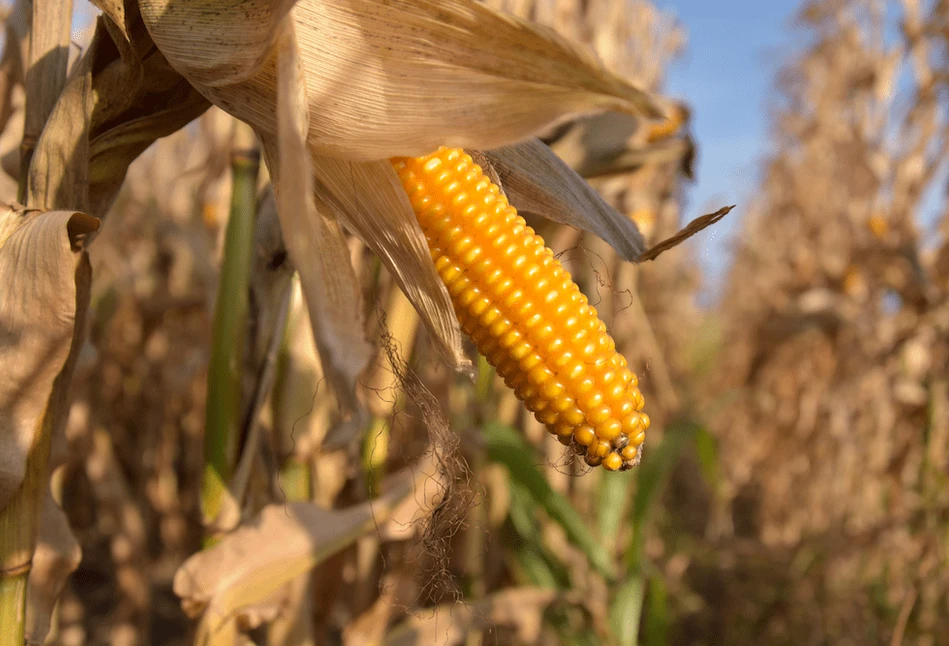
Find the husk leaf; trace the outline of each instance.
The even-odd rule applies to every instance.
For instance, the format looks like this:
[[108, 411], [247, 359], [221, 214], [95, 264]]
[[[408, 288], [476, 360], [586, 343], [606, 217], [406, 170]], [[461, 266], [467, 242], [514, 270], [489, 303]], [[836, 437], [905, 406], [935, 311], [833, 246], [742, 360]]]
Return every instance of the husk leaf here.
[[616, 211], [578, 174], [559, 158], [552, 150], [537, 138], [522, 143], [480, 153], [481, 157], [490, 163], [511, 203], [519, 210], [593, 233], [607, 242], [626, 260], [636, 261], [645, 249], [645, 243], [634, 222]]
[[310, 159], [305, 146], [307, 110], [299, 66], [293, 24], [284, 22], [284, 33], [278, 46], [281, 82], [278, 109], [280, 121], [279, 145], [272, 135], [259, 132], [275, 189], [278, 213], [289, 257], [299, 273], [324, 371], [334, 388], [341, 411], [352, 412], [359, 408], [354, 396], [356, 380], [371, 359], [371, 349], [365, 337], [360, 288], [350, 261], [349, 251], [333, 209], [315, 200]]
[[420, 315], [442, 357], [455, 367], [470, 370], [470, 363], [463, 351], [461, 334], [448, 292], [434, 268], [426, 240], [396, 174], [389, 161], [355, 162], [314, 154], [314, 167], [322, 189], [329, 193], [324, 201], [335, 206], [340, 220], [376, 253]]
[[[612, 109], [650, 117], [662, 115], [653, 98], [607, 70], [588, 52], [546, 28], [500, 12], [472, 0], [299, 0], [288, 13], [296, 29], [309, 111], [308, 144], [315, 153], [366, 161], [427, 154], [441, 145], [487, 149], [515, 143], [575, 114]], [[212, 101], [264, 133], [276, 133], [276, 64], [274, 51], [260, 58], [286, 4], [263, 0], [191, 2], [179, 0], [140, 0], [141, 13], [152, 38], [174, 67]], [[215, 68], [210, 61], [225, 61]]]

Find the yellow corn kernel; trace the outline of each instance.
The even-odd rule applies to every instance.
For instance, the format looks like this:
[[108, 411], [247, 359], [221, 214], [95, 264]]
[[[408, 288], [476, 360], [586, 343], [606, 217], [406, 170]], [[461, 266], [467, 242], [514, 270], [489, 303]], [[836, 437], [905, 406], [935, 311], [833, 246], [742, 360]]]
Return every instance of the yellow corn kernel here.
[[445, 148], [422, 158], [396, 158], [392, 160], [428, 241], [434, 263], [451, 296], [461, 327], [525, 405], [562, 443], [569, 445], [592, 466], [602, 465], [609, 470], [627, 469], [637, 463], [649, 419], [642, 411], [643, 401], [636, 376], [631, 373], [598, 315], [552, 253], [466, 153], [459, 149]]

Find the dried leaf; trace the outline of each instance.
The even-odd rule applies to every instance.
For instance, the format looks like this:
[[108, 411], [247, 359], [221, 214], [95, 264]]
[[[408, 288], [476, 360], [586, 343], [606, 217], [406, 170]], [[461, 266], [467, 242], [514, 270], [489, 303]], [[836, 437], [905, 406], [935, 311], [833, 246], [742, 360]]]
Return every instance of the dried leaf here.
[[320, 445], [329, 429], [336, 407], [334, 396], [322, 387], [324, 376], [299, 281], [295, 280], [288, 319], [284, 352], [280, 362], [281, 370], [272, 396], [273, 426], [279, 457], [292, 456], [301, 461], [307, 460], [315, 448]]
[[384, 643], [388, 624], [394, 609], [397, 595], [397, 588], [400, 583], [398, 577], [389, 574], [380, 582], [380, 595], [373, 604], [358, 617], [348, 623], [343, 629], [342, 640], [343, 646], [378, 646]]
[[81, 549], [69, 526], [66, 516], [47, 491], [41, 513], [38, 541], [29, 576], [27, 595], [26, 635], [28, 644], [43, 644], [49, 629], [54, 608], [70, 574], [77, 568], [81, 559]]
[[471, 369], [470, 362], [464, 354], [460, 329], [447, 290], [435, 270], [426, 240], [406, 194], [389, 161], [353, 162], [314, 154], [314, 168], [321, 185], [329, 194], [325, 198], [326, 203], [334, 206], [341, 221], [367, 244], [381, 259], [420, 315], [442, 357], [456, 368]]
[[[88, 179], [88, 144], [92, 102], [92, 70], [94, 58], [90, 53], [81, 59], [67, 86], [52, 98], [57, 101], [51, 108], [48, 120], [39, 137], [30, 163], [27, 202], [28, 206], [42, 208], [67, 206], [71, 208], [88, 211], [87, 195]], [[30, 119], [32, 99], [28, 88], [26, 109], [27, 119], [24, 132], [24, 142], [29, 142], [31, 130]], [[103, 35], [97, 32], [93, 44], [93, 49], [101, 46]]]
[[428, 460], [419, 465], [417, 475], [419, 486], [393, 509], [387, 521], [380, 525], [380, 539], [384, 541], [394, 541], [407, 540], [419, 533], [420, 528], [424, 528], [426, 520], [435, 512], [447, 492], [447, 475], [436, 460]]
[[[591, 54], [548, 29], [499, 12], [472, 0], [401, 0], [395, 3], [372, 0], [299, 0], [289, 14], [297, 30], [309, 108], [309, 145], [315, 153], [361, 160], [377, 160], [399, 155], [423, 155], [442, 145], [488, 149], [514, 143], [568, 117], [583, 112], [613, 109], [651, 117], [662, 115], [651, 96], [606, 70]], [[265, 134], [276, 132], [276, 56], [261, 63], [259, 56], [286, 2], [271, 8], [268, 0], [233, 2], [222, 0], [200, 3], [177, 0], [139, 0], [142, 16], [154, 41], [170, 62], [210, 100]], [[226, 61], [209, 75], [210, 61]]]
[[315, 634], [313, 612], [312, 577], [304, 575], [295, 579], [284, 586], [283, 602], [280, 608], [281, 612], [268, 627], [268, 642], [274, 644], [292, 644], [296, 646], [315, 646], [317, 642]]
[[557, 600], [570, 599], [573, 595], [553, 589], [522, 587], [502, 590], [481, 601], [465, 603], [448, 603], [432, 609], [423, 609], [388, 632], [386, 646], [452, 646], [463, 644], [469, 632], [502, 627], [516, 630], [518, 643], [539, 643], [544, 609]]
[[719, 221], [733, 209], [736, 205], [730, 205], [722, 208], [713, 213], [704, 215], [694, 219], [685, 227], [672, 236], [658, 243], [645, 252], [639, 257], [639, 261], [653, 260], [661, 253], [680, 244], [689, 238], [708, 227], [713, 225]]
[[[129, 23], [118, 26], [108, 18], [100, 18], [92, 42], [77, 65], [55, 107], [37, 145], [30, 172], [30, 199], [37, 204], [67, 205], [100, 214], [108, 210], [124, 179], [129, 164], [157, 139], [176, 131], [205, 111], [211, 105], [176, 72], [153, 46], [137, 14], [123, 14], [118, 16]], [[126, 40], [129, 33], [136, 37], [134, 41]]]
[[130, 33], [126, 23], [126, 19], [125, 0], [91, 0], [91, 3], [99, 9], [103, 14], [109, 18], [123, 36], [124, 40], [130, 41]]
[[0, 509], [4, 508], [23, 479], [25, 460], [46, 414], [56, 378], [64, 366], [72, 345], [77, 303], [76, 273], [81, 254], [77, 249], [82, 237], [98, 228], [98, 220], [80, 213], [64, 211], [42, 213], [6, 206], [0, 213], [0, 316], [0, 426]]
[[394, 506], [420, 486], [426, 470], [414, 467], [395, 474], [384, 488], [385, 493], [377, 499], [343, 510], [327, 510], [307, 502], [266, 506], [254, 523], [243, 526], [225, 537], [215, 546], [193, 556], [184, 563], [175, 576], [174, 590], [182, 600], [183, 607], [192, 616], [205, 612], [201, 630], [205, 636], [213, 634], [241, 609], [256, 604], [288, 582], [351, 543], [386, 520]]
[[687, 119], [687, 109], [682, 104], [673, 104], [669, 111], [671, 115], [669, 119], [652, 125], [645, 133], [641, 132], [639, 121], [626, 114], [607, 113], [579, 119], [557, 134], [553, 140], [547, 140], [552, 150], [582, 177], [589, 178], [611, 176], [631, 172], [647, 164], [677, 163], [685, 176], [692, 177], [692, 164], [694, 160], [694, 145], [688, 136], [671, 137], [681, 132], [680, 128]]
[[[217, 2], [195, 2], [175, 0], [148, 0], [139, 3], [143, 17], [159, 47], [169, 59], [179, 65], [185, 61], [184, 67], [179, 67], [196, 86], [210, 88], [235, 84], [254, 76], [274, 51], [280, 23], [297, 0], [221, 0]], [[193, 37], [184, 39], [169, 37], [169, 32], [180, 35], [174, 27], [186, 27]], [[203, 35], [212, 37], [200, 39]]]
[[645, 248], [645, 244], [635, 224], [607, 204], [589, 184], [539, 140], [533, 139], [526, 142], [480, 153], [492, 166], [512, 204], [519, 210], [594, 233], [607, 242], [626, 260], [636, 261]]
[[31, 30], [30, 43], [30, 64], [26, 71], [27, 108], [24, 135], [27, 144], [31, 145], [39, 136], [65, 84], [68, 66], [72, 10], [72, 0], [33, 0], [32, 24], [42, 27]]
[[371, 359], [371, 349], [365, 338], [361, 304], [361, 291], [350, 261], [348, 248], [334, 213], [325, 203], [315, 204], [310, 161], [305, 145], [307, 110], [297, 55], [297, 47], [292, 24], [288, 22], [278, 48], [280, 61], [280, 87], [278, 110], [280, 123], [279, 148], [271, 135], [260, 134], [276, 193], [278, 212], [289, 257], [299, 273], [324, 371], [333, 385], [341, 409], [350, 413], [359, 409], [354, 395], [356, 380]]

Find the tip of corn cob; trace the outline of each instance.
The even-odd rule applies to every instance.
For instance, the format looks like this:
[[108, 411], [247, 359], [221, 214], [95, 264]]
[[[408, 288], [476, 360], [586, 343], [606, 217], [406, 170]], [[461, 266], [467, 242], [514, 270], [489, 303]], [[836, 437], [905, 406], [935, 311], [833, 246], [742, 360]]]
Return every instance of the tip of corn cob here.
[[631, 372], [596, 311], [545, 243], [521, 218], [502, 193], [463, 150], [444, 148], [426, 157], [392, 159], [428, 242], [436, 268], [448, 290], [462, 328], [525, 406], [563, 444], [571, 447], [590, 465], [616, 471], [638, 464], [649, 421], [636, 376]]

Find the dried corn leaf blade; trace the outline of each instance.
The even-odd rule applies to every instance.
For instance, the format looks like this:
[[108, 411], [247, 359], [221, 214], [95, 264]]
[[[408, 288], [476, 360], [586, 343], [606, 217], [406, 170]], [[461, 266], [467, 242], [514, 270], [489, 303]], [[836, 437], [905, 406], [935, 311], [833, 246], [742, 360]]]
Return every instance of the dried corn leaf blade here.
[[551, 149], [538, 139], [532, 139], [522, 143], [479, 153], [479, 157], [487, 160], [512, 204], [520, 211], [529, 213], [596, 234], [608, 243], [626, 260], [636, 261], [645, 249], [645, 243], [634, 222], [616, 211], [577, 173], [559, 158]]
[[322, 188], [329, 192], [324, 201], [336, 207], [338, 217], [377, 254], [421, 316], [443, 358], [456, 367], [470, 368], [470, 362], [464, 354], [459, 326], [447, 290], [435, 270], [425, 237], [413, 212], [407, 196], [389, 161], [353, 162], [314, 154], [314, 168]]
[[27, 644], [43, 644], [49, 631], [53, 612], [58, 598], [63, 589], [70, 574], [78, 567], [81, 557], [80, 547], [70, 528], [64, 513], [47, 491], [42, 508], [40, 520], [38, 542], [32, 561], [27, 590], [27, 619], [26, 628]]
[[76, 246], [81, 236], [97, 229], [99, 221], [85, 214], [63, 211], [43, 213], [5, 206], [0, 213], [0, 316], [0, 410], [0, 510], [5, 507], [23, 479], [26, 457], [43, 422], [56, 378], [63, 368], [72, 344], [77, 300], [76, 270], [80, 255]]
[[559, 600], [571, 600], [575, 595], [552, 589], [523, 587], [502, 590], [481, 601], [445, 604], [432, 609], [424, 609], [389, 631], [386, 646], [453, 646], [464, 643], [469, 632], [501, 627], [512, 628], [516, 631], [518, 643], [539, 643], [544, 608]]
[[[93, 78], [93, 91], [98, 100], [93, 111], [89, 147], [89, 207], [92, 212], [103, 213], [110, 207], [125, 177], [128, 166], [157, 139], [172, 134], [199, 116], [210, 107], [210, 103], [170, 66], [165, 58], [151, 44], [144, 29], [140, 28], [134, 32], [139, 40], [125, 44], [120, 40], [116, 43], [122, 55], [112, 59], [106, 67], [103, 56], [111, 52], [111, 43], [102, 42], [102, 50], [97, 57], [97, 66], [104, 66]], [[110, 31], [115, 42], [120, 35], [113, 26]], [[143, 58], [139, 58], [137, 52], [144, 49], [149, 53]]]
[[342, 629], [342, 646], [357, 646], [380, 645], [384, 642], [387, 628], [394, 609], [400, 582], [395, 575], [390, 574], [381, 580], [379, 596], [367, 610], [351, 621]]
[[[314, 152], [360, 160], [384, 159], [398, 155], [423, 155], [442, 145], [488, 149], [514, 143], [570, 116], [588, 111], [614, 109], [640, 115], [659, 116], [660, 110], [650, 96], [607, 70], [590, 54], [548, 29], [504, 14], [471, 0], [403, 0], [395, 3], [372, 0], [300, 0], [289, 13], [298, 33], [310, 112], [309, 144]], [[139, 5], [152, 38], [173, 65], [209, 99], [264, 133], [276, 132], [276, 56], [260, 64], [255, 56], [247, 56], [242, 67], [212, 81], [207, 78], [208, 59], [212, 54], [228, 61], [240, 60], [248, 30], [265, 32], [282, 5], [270, 10], [266, 1], [240, 2], [241, 10], [211, 22], [208, 17], [214, 12], [225, 13], [236, 3], [224, 0], [202, 3], [173, 0], [141, 0]], [[239, 19], [264, 11], [268, 17], [246, 25]], [[210, 27], [196, 30], [195, 25], [206, 23]]]
[[240, 609], [259, 603], [286, 583], [351, 543], [386, 519], [393, 508], [420, 485], [430, 469], [413, 467], [396, 474], [383, 486], [385, 493], [377, 499], [345, 509], [329, 511], [307, 502], [266, 506], [254, 523], [243, 526], [225, 537], [214, 547], [194, 555], [184, 563], [175, 576], [174, 588], [188, 614], [195, 615], [205, 610], [202, 628], [205, 635], [211, 635]]
[[343, 234], [333, 211], [325, 203], [315, 204], [310, 159], [305, 146], [307, 112], [293, 25], [287, 21], [279, 46], [280, 88], [278, 105], [279, 125], [279, 145], [270, 135], [260, 134], [276, 193], [279, 218], [289, 256], [299, 273], [324, 371], [332, 383], [341, 409], [350, 412], [360, 409], [354, 397], [356, 380], [371, 359], [371, 349], [365, 338], [361, 304], [361, 294]]

